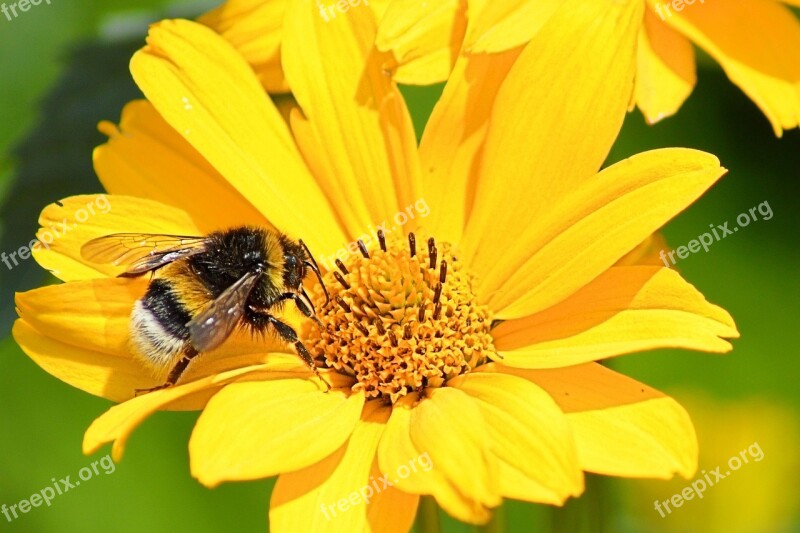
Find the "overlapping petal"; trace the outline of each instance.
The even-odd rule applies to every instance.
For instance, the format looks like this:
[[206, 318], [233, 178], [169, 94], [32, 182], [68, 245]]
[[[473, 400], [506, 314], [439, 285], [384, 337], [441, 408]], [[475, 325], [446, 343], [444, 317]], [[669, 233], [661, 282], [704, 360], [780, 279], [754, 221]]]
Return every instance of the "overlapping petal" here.
[[694, 474], [697, 467], [698, 448], [694, 428], [686, 411], [671, 398], [656, 390], [595, 363], [563, 368], [546, 370], [522, 370], [493, 364], [491, 370], [520, 376], [533, 382], [548, 392], [567, 415], [575, 438], [581, 468], [587, 471], [615, 476], [669, 478], [678, 473], [687, 478]]
[[724, 339], [739, 337], [731, 316], [724, 310], [706, 301], [702, 294], [671, 269], [654, 266], [625, 266], [611, 268], [566, 300], [535, 315], [504, 322], [493, 330], [495, 345], [503, 356], [503, 365], [527, 368], [552, 368], [569, 366], [624, 354], [658, 348], [682, 348], [721, 353], [729, 351], [732, 345]]
[[659, 20], [651, 9], [646, 9], [643, 26], [640, 31], [638, 42], [635, 95], [637, 105], [649, 123], [654, 123], [675, 113], [690, 94], [696, 82], [694, 51], [689, 40]]
[[126, 104], [118, 127], [105, 121], [100, 127], [109, 137], [108, 142], [96, 148], [93, 157], [95, 170], [105, 189], [111, 194], [132, 196], [154, 200], [181, 209], [188, 214], [198, 229], [205, 233], [215, 230], [244, 224], [267, 225], [266, 218], [198, 153], [184, 138], [168, 125], [148, 101], [138, 100]]
[[274, 105], [266, 96], [250, 68], [230, 44], [206, 27], [185, 20], [166, 20], [151, 27], [147, 46], [135, 54], [131, 62], [131, 71], [136, 82], [164, 119], [190, 143], [220, 173], [277, 227], [295, 237], [302, 237], [314, 251], [326, 251], [325, 247], [344, 240], [342, 229], [326, 197], [306, 167], [287, 127]]
[[552, 205], [589, 180], [601, 166], [619, 131], [632, 93], [636, 38], [644, 6], [638, 1], [586, 3], [582, 0], [571, 0], [565, 3], [526, 47], [511, 69], [497, 94], [491, 114], [476, 192], [481, 201], [475, 203], [466, 228], [462, 255], [480, 278], [480, 293], [488, 296], [535, 248], [519, 233], [534, 234], [534, 225], [552, 210]]
[[194, 429], [189, 445], [192, 473], [203, 484], [212, 487], [226, 481], [258, 479], [311, 466], [337, 450], [350, 436], [360, 416], [364, 403], [364, 393], [348, 394], [341, 390], [332, 390], [326, 394], [321, 393], [317, 383], [302, 379], [283, 379], [234, 384], [225, 388], [213, 398], [205, 408]]
[[[512, 319], [531, 315], [563, 300], [590, 282], [695, 200], [725, 172], [716, 157], [706, 153], [687, 149], [662, 149], [639, 154], [606, 168], [592, 180], [577, 187], [551, 206], [521, 234], [514, 233], [513, 253], [495, 255], [494, 264], [477, 263], [482, 267], [478, 290], [498, 318]], [[487, 247], [480, 252], [488, 258], [495, 247]]]
[[198, 18], [199, 22], [213, 29], [230, 42], [252, 67], [264, 88], [271, 93], [283, 93], [290, 91], [284, 76], [281, 63], [280, 49], [283, 32], [283, 20], [287, 4], [287, 0], [227, 0], [222, 5]]
[[[719, 62], [731, 80], [746, 93], [770, 120], [776, 135], [781, 136], [783, 130], [797, 127], [800, 122], [800, 29], [800, 23], [790, 9], [775, 1], [763, 0], [741, 1], [708, 2], [698, 7], [670, 12], [671, 16], [664, 16], [664, 22], [685, 35]], [[658, 0], [648, 0], [654, 10]]]
[[[371, 483], [369, 477], [374, 467], [376, 450], [391, 410], [377, 402], [369, 402], [365, 407], [361, 420], [357, 423], [349, 440], [331, 455], [311, 467], [281, 475], [273, 491], [270, 506], [270, 527], [278, 531], [407, 531], [411, 526], [416, 509], [417, 498], [392, 491], [380, 498], [365, 503], [366, 486]], [[382, 509], [370, 509], [379, 505]], [[387, 512], [393, 507], [393, 512]]]
[[[580, 494], [583, 490], [583, 478], [578, 463], [572, 434], [568, 422], [554, 401], [545, 391], [525, 380], [509, 375], [477, 372], [460, 376], [447, 384], [470, 395], [479, 406], [491, 444], [491, 452], [505, 468], [505, 474], [510, 470], [517, 471], [509, 478], [498, 477], [503, 496], [520, 497], [524, 500], [560, 504], [568, 497]], [[511, 485], [520, 479], [527, 480], [522, 486]]]
[[[316, 177], [335, 206], [348, 206], [339, 213], [350, 238], [355, 238], [419, 199], [419, 164], [413, 127], [403, 97], [390, 78], [383, 73], [381, 55], [372, 47], [376, 31], [375, 15], [368, 9], [352, 8], [345, 17], [328, 24], [320, 17], [316, 5], [309, 0], [301, 0], [291, 5], [286, 17], [283, 50], [284, 67], [294, 95], [303, 111], [307, 124], [295, 130], [297, 141], [306, 159], [315, 160], [314, 169], [325, 174]], [[348, 243], [342, 239], [336, 248]]]
[[466, 0], [441, 0], [437, 2], [421, 2], [417, 0], [393, 0], [381, 20], [375, 40], [376, 47], [383, 52], [392, 52], [393, 60], [384, 67], [393, 71], [392, 75], [397, 82], [414, 85], [427, 85], [447, 80], [461, 48], [467, 23], [466, 18], [467, 4]]
[[80, 251], [83, 245], [91, 239], [115, 233], [128, 232], [182, 235], [202, 235], [201, 231], [185, 212], [165, 204], [147, 199], [117, 195], [82, 195], [70, 197], [45, 207], [39, 218], [40, 229], [36, 234], [41, 244], [33, 246], [33, 256], [40, 265], [62, 280], [67, 281], [107, 277], [119, 274], [122, 270], [116, 266], [91, 263], [83, 259]]

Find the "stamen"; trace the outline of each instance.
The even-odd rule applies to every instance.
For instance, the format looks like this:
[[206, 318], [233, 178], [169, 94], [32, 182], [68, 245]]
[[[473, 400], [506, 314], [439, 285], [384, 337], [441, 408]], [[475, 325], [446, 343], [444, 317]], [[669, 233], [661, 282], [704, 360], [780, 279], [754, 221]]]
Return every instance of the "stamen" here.
[[434, 270], [436, 263], [437, 259], [438, 251], [435, 245], [435, 241], [433, 237], [428, 239], [428, 248], [430, 263], [430, 268]]
[[418, 317], [418, 321], [422, 323], [425, 319], [425, 309], [424, 305], [419, 307]]
[[366, 247], [366, 246], [363, 241], [359, 239], [357, 242], [360, 251], [364, 258], [370, 258], [370, 256]]
[[440, 283], [444, 284], [446, 280], [447, 272], [447, 264], [445, 260], [442, 260], [440, 264], [440, 278], [439, 276]]
[[381, 229], [382, 230], [378, 230], [377, 234], [380, 246], [382, 251], [386, 252], [387, 250], [385, 236], [383, 230]]
[[348, 291], [351, 287], [349, 284], [339, 272], [335, 271], [334, 270], [333, 274], [336, 280]]
[[410, 233], [408, 234], [408, 238], [410, 253], [410, 257], [414, 257], [416, 254], [416, 239], [414, 233]]
[[405, 324], [404, 329], [404, 333], [403, 338], [406, 340], [410, 340], [412, 337], [412, 332], [411, 327], [409, 324]]
[[343, 274], [348, 275], [349, 271], [346, 267], [342, 262], [342, 261], [337, 258], [335, 261], [336, 266], [341, 270]]
[[380, 335], [385, 335], [386, 331], [380, 319], [379, 319], [375, 321], [375, 323], [377, 330]]
[[394, 347], [398, 347], [399, 344], [397, 339], [393, 331], [389, 330], [387, 333], [388, 336], [391, 344]]
[[441, 313], [442, 306], [441, 302], [437, 302], [434, 309], [433, 316], [432, 315], [433, 320], [439, 320]]
[[351, 309], [349, 305], [343, 300], [341, 296], [336, 296], [335, 299], [337, 303], [345, 312], [351, 312]]
[[370, 336], [369, 335], [369, 332], [364, 325], [359, 322], [353, 322], [353, 323], [358, 330], [366, 337]]
[[440, 302], [440, 298], [442, 293], [443, 285], [441, 282], [438, 282], [435, 289], [433, 300], [434, 304], [439, 304]]

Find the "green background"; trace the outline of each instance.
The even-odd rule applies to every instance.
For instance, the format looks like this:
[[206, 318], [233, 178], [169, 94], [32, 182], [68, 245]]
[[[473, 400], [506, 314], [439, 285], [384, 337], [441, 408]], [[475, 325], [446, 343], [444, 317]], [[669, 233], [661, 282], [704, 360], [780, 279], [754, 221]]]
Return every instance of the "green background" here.
[[[737, 215], [767, 200], [774, 214], [680, 262], [677, 268], [711, 300], [732, 312], [742, 334], [731, 354], [721, 356], [666, 350], [617, 358], [610, 365], [685, 401], [701, 435], [701, 468], [714, 467], [741, 450], [740, 442], [763, 442], [766, 461], [747, 466], [750, 471], [727, 480], [725, 489], [710, 490], [705, 499], [662, 519], [640, 495], [652, 493], [664, 500], [689, 482], [644, 482], [590, 477], [586, 496], [561, 510], [509, 501], [490, 528], [514, 531], [599, 531], [678, 530], [688, 517], [696, 530], [746, 531], [738, 516], [752, 491], [775, 490], [766, 497], [787, 503], [778, 511], [764, 512], [757, 531], [800, 531], [796, 474], [787, 485], [774, 474], [776, 464], [800, 472], [791, 457], [797, 455], [797, 414], [800, 404], [797, 388], [800, 348], [796, 330], [800, 317], [798, 174], [800, 134], [793, 130], [776, 140], [765, 118], [710, 61], [702, 60], [697, 88], [677, 116], [649, 128], [637, 111], [629, 115], [610, 162], [656, 146], [688, 146], [716, 154], [731, 172], [699, 201], [667, 226], [664, 233], [673, 247], [687, 243], [712, 225], [734, 220]], [[100, 191], [91, 169], [91, 147], [103, 141], [94, 126], [99, 119], [118, 120], [121, 103], [138, 94], [127, 73], [127, 57], [142, 41], [148, 21], [165, 16], [198, 13], [209, 4], [168, 4], [157, 0], [104, 2], [51, 0], [9, 22], [0, 15], [0, 194], [5, 201], [0, 222], [2, 251], [9, 252], [32, 238], [39, 210], [49, 202], [69, 194]], [[264, 530], [272, 481], [228, 484], [209, 491], [190, 478], [186, 447], [196, 413], [158, 413], [141, 426], [130, 439], [125, 457], [113, 474], [97, 476], [54, 500], [52, 507], [36, 508], [10, 524], [0, 514], [0, 530], [28, 531], [112, 530], [116, 531], [175, 530], [181, 531]], [[71, 388], [37, 368], [7, 335], [13, 312], [12, 292], [40, 285], [47, 279], [31, 259], [13, 271], [0, 264], [2, 311], [0, 353], [0, 504], [11, 505], [52, 483], [51, 479], [72, 476], [95, 459], [82, 456], [80, 449], [84, 429], [111, 404]], [[441, 88], [405, 89], [417, 127], [421, 128]], [[737, 416], [737, 408], [755, 403], [769, 406], [761, 417]], [[730, 523], [708, 521], [706, 505], [728, 510]], [[444, 531], [475, 530], [443, 517]], [[692, 411], [693, 400], [702, 396], [709, 409]], [[733, 424], [720, 424], [717, 414], [732, 413]], [[769, 417], [771, 410], [787, 414], [783, 417]]]

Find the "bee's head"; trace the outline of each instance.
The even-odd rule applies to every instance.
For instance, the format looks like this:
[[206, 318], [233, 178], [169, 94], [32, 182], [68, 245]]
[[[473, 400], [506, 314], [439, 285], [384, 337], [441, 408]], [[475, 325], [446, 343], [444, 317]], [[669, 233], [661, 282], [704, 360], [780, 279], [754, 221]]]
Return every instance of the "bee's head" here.
[[323, 282], [320, 270], [303, 240], [296, 241], [298, 242], [287, 241], [284, 246], [284, 281], [285, 285], [288, 290], [302, 292], [302, 284], [305, 277], [309, 271], [313, 272], [317, 277], [326, 296], [326, 305], [328, 302], [328, 294]]

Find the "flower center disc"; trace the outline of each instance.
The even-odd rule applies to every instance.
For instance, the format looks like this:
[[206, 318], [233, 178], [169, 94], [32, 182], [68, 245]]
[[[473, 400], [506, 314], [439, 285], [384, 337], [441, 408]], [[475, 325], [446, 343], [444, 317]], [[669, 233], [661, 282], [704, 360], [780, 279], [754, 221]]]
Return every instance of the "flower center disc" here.
[[[471, 287], [471, 278], [462, 268], [447, 243], [437, 246], [433, 239], [419, 244], [414, 234], [409, 234], [408, 241], [397, 239], [386, 240], [383, 234], [378, 232], [379, 248], [369, 251], [362, 241], [358, 242], [361, 255], [350, 255], [347, 265], [337, 260], [338, 269], [325, 274], [324, 281], [331, 298], [331, 302], [317, 313], [323, 327], [311, 326], [304, 343], [316, 360], [324, 360], [325, 366], [357, 378], [353, 390], [364, 390], [368, 398], [382, 397], [392, 402], [412, 391], [441, 386], [449, 379], [469, 371], [491, 358], [497, 358], [490, 332], [492, 318], [488, 309], [477, 302]], [[314, 294], [317, 305], [325, 302], [321, 290], [318, 286]]]

